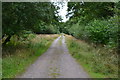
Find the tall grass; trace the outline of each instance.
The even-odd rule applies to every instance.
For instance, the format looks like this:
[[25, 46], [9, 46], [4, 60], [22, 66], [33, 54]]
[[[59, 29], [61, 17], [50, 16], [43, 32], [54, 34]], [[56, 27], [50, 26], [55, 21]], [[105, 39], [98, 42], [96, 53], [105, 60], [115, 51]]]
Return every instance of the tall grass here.
[[53, 40], [57, 37], [59, 36], [57, 35], [36, 35], [38, 36], [32, 35], [32, 37], [30, 36], [26, 38], [28, 39], [30, 38], [32, 39], [28, 40], [22, 41], [18, 41], [17, 42], [16, 37], [15, 35], [7, 45], [3, 47], [3, 52], [2, 67], [2, 77], [5, 78], [12, 78], [17, 76], [23, 73], [30, 64], [31, 64], [41, 55], [48, 49]]
[[71, 54], [85, 69], [90, 75], [93, 78], [117, 78], [118, 76], [118, 56], [115, 50], [107, 48], [108, 47], [99, 47], [95, 48], [83, 41], [78, 40], [70, 36], [67, 36], [67, 45]]

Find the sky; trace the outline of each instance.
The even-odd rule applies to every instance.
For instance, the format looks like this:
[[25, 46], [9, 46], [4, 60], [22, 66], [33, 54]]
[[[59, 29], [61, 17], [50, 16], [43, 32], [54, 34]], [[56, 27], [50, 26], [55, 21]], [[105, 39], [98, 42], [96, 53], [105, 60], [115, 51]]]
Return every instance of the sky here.
[[62, 22], [65, 22], [69, 20], [69, 16], [67, 19], [66, 16], [68, 12], [67, 13], [68, 6], [67, 8], [68, 2], [66, 1], [64, 1], [63, 4], [60, 4], [56, 2], [56, 3], [53, 4], [59, 6], [60, 9], [58, 11], [58, 15], [61, 16], [62, 20], [63, 18]]
[[68, 18], [66, 18], [66, 16], [68, 12], [67, 11], [68, 7], [67, 6], [67, 2], [65, 2], [63, 6], [61, 5], [57, 5], [61, 8], [57, 11], [60, 13], [58, 13], [62, 18], [63, 19], [62, 22], [65, 22], [70, 19]]

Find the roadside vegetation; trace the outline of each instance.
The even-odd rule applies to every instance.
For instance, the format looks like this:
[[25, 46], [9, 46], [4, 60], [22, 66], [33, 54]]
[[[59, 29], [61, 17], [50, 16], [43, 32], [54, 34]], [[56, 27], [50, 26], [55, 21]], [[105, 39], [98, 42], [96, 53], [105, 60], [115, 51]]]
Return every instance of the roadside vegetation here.
[[[52, 3], [49, 2], [39, 3], [26, 2], [28, 3], [21, 2], [19, 3], [15, 2], [12, 2], [8, 3], [4, 2], [2, 4], [2, 38], [0, 38], [2, 41], [2, 77], [5, 78], [11, 78], [15, 77], [19, 74], [25, 71], [25, 69], [37, 59], [40, 55], [46, 51], [54, 39], [58, 37], [58, 35], [53, 35], [51, 34], [59, 33], [58, 29], [56, 25], [59, 19], [54, 15], [56, 15], [55, 13], [57, 9]], [[41, 34], [45, 34], [43, 35], [39, 35]], [[46, 34], [50, 34], [49, 35], [45, 35]]]
[[[61, 31], [74, 37], [76, 37], [75, 38], [67, 39], [68, 47], [72, 56], [73, 56], [77, 59], [79, 63], [85, 67], [86, 67], [86, 70], [90, 73], [91, 77], [95, 77], [100, 78], [104, 77], [105, 78], [111, 78], [118, 77], [118, 65], [119, 41], [119, 22], [120, 6], [120, 2], [116, 3], [105, 3], [100, 2], [94, 3], [95, 2], [89, 3], [88, 2], [82, 3], [73, 2], [75, 3], [70, 2], [68, 5], [69, 6], [68, 10], [70, 13], [66, 16], [72, 15], [73, 13], [73, 15], [70, 19], [70, 20], [65, 23], [62, 23], [62, 26]], [[70, 11], [73, 10], [73, 12]]]
[[2, 75], [3, 78], [10, 78], [18, 76], [18, 74], [20, 74], [26, 70], [24, 69], [28, 69], [26, 68], [31, 64], [43, 53], [49, 48], [54, 39], [58, 37], [58, 35], [41, 35], [29, 34], [29, 36], [30, 37], [26, 38], [30, 40], [21, 41], [16, 40], [16, 36], [14, 36], [12, 37], [10, 42], [5, 46], [3, 48], [3, 55], [4, 53], [3, 57], [2, 68], [3, 66], [2, 71], [3, 74]]
[[[120, 41], [119, 36], [120, 36], [119, 32], [119, 25], [120, 17], [119, 19], [120, 9], [120, 2], [95, 2], [97, 3], [91, 2], [68, 2], [68, 12], [66, 16], [67, 17], [69, 17], [69, 20], [65, 22], [62, 22], [62, 17], [58, 14], [59, 6], [55, 5], [51, 2], [37, 3], [39, 2], [25, 2], [27, 3], [21, 2], [20, 3], [14, 2], [3, 2], [2, 5], [2, 37], [0, 38], [2, 42], [2, 68], [3, 66], [2, 72], [2, 76], [5, 77], [13, 77], [17, 76], [17, 74], [22, 72], [26, 69], [27, 65], [31, 64], [34, 60], [36, 60], [38, 56], [45, 52], [51, 43], [58, 35], [53, 35], [53, 36], [50, 34], [55, 34], [64, 33], [72, 36], [76, 38], [71, 38], [73, 37], [66, 39], [68, 40], [67, 44], [71, 54], [84, 66], [88, 68], [90, 75], [93, 75], [90, 77], [117, 77], [117, 73], [118, 69], [117, 70], [118, 62], [118, 53], [120, 50], [118, 46]], [[59, 2], [58, 5], [60, 5], [64, 6], [64, 2]], [[43, 35], [39, 35], [39, 34], [43, 34]]]
[[97, 46], [99, 47], [95, 48], [90, 44], [87, 43], [87, 42], [80, 40], [77, 39], [71, 36], [67, 35], [66, 36], [67, 39], [66, 40], [68, 48], [70, 53], [78, 62], [79, 63], [82, 65], [86, 72], [87, 71], [91, 77], [92, 78], [117, 78], [118, 76], [118, 56], [116, 52], [115, 54], [115, 51], [110, 49], [107, 47], [103, 47]]

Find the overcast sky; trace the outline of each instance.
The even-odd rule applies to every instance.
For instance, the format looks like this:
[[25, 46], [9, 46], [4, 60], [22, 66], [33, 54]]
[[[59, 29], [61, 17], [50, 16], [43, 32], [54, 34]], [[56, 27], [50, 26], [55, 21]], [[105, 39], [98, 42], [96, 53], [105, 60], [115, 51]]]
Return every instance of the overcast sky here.
[[62, 22], [65, 22], [70, 19], [68, 18], [70, 17], [66, 18], [67, 12], [68, 7], [67, 6], [68, 2], [65, 1], [61, 4], [57, 3], [57, 2], [53, 4], [59, 6], [60, 9], [58, 11], [58, 15], [61, 16], [62, 20], [63, 18]]
[[60, 9], [58, 10], [59, 12], [59, 14], [62, 18], [63, 19], [62, 22], [66, 22], [69, 18], [66, 18], [68, 6], [67, 8], [67, 2], [65, 2], [63, 6], [61, 5], [59, 5]]

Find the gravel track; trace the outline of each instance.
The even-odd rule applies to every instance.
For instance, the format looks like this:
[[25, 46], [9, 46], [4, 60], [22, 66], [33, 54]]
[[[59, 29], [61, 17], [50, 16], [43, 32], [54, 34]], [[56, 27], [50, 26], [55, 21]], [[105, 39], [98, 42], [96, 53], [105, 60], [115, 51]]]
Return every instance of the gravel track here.
[[28, 68], [25, 72], [25, 73], [18, 77], [19, 78], [89, 78], [88, 74], [84, 71], [82, 67], [76, 62], [74, 58], [70, 55], [68, 50], [66, 46], [65, 40], [65, 36], [61, 35], [63, 36], [60, 36], [55, 40], [54, 41], [48, 50], [42, 55], [30, 66]]

